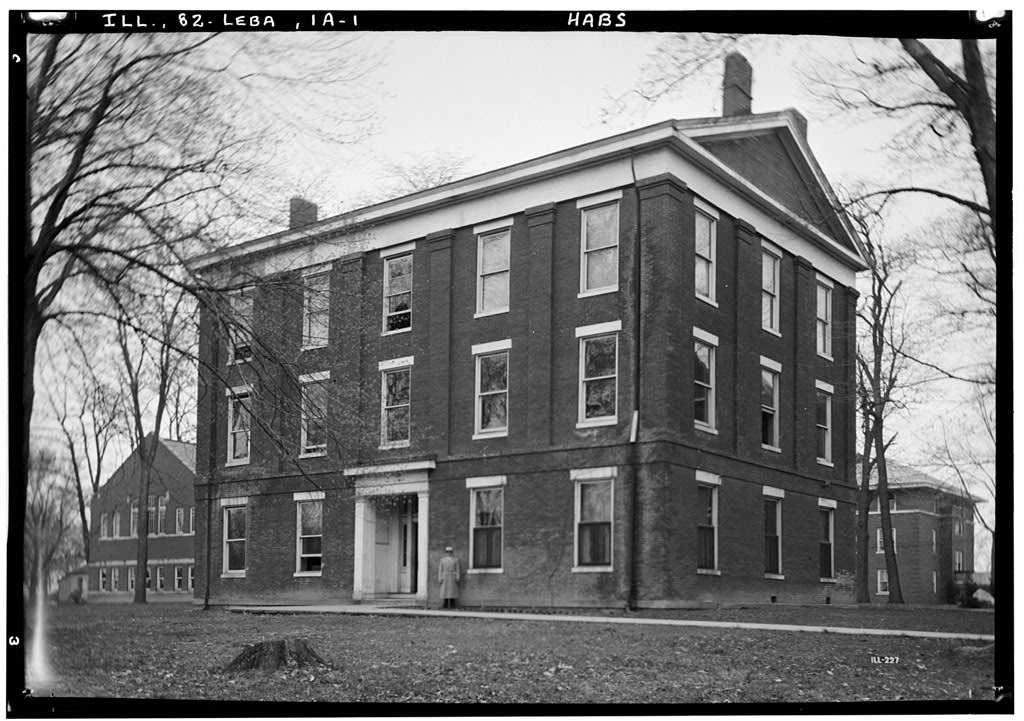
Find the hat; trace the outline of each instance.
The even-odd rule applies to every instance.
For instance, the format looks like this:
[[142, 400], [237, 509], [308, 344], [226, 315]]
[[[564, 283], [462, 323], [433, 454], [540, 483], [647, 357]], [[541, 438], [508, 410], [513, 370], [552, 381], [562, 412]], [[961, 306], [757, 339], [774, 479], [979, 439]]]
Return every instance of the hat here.
[[453, 552], [453, 547], [451, 546], [446, 546], [444, 550], [446, 551], [444, 552]]

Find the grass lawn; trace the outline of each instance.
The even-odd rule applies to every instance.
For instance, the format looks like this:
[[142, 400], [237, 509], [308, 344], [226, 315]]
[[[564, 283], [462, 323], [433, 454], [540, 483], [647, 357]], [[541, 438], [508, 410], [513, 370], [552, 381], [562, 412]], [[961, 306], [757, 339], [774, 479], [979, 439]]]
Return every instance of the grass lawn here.
[[[540, 622], [517, 619], [487, 620], [452, 617], [390, 617], [342, 615], [257, 615], [162, 604], [139, 607], [124, 604], [49, 607], [49, 658], [56, 678], [34, 690], [35, 695], [88, 697], [360, 702], [478, 702], [639, 703], [992, 699], [993, 653], [963, 654], [955, 649], [979, 642], [761, 631]], [[288, 637], [305, 638], [330, 666], [228, 675], [219, 670], [250, 643]], [[746, 617], [734, 618], [694, 613], [685, 617], [788, 623], [778, 616], [793, 610], [734, 608]], [[950, 614], [964, 619], [955, 630], [986, 632], [971, 625], [992, 614], [917, 609], [905, 618]], [[806, 622], [831, 625], [868, 625], [828, 621], [824, 610]], [[835, 608], [846, 618], [886, 611]], [[898, 657], [898, 663], [874, 663], [871, 656]]]

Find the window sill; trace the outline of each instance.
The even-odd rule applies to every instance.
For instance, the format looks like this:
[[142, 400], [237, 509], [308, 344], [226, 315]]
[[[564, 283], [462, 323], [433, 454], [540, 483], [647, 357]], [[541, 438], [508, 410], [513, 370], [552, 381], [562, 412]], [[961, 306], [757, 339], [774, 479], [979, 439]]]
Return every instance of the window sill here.
[[299, 459], [322, 458], [327, 456], [326, 449], [321, 451], [305, 452], [300, 453], [298, 456]]
[[596, 289], [582, 290], [578, 293], [577, 298], [580, 299], [618, 292], [619, 289], [617, 285], [616, 286]]
[[815, 460], [817, 460], [817, 464], [826, 467], [830, 468], [834, 468], [834, 463], [830, 461], [823, 459], [819, 458]]
[[771, 328], [762, 326], [762, 330], [776, 337], [781, 338], [781, 331]]
[[405, 333], [411, 332], [412, 328], [410, 327], [389, 331], [382, 331], [381, 334], [382, 337], [387, 336], [397, 335]]
[[506, 308], [496, 310], [486, 311], [477, 311], [472, 318], [476, 319], [496, 315], [505, 314], [509, 312], [509, 307], [504, 307]]
[[764, 573], [764, 578], [770, 580], [785, 580], [784, 574], [774, 573], [768, 573]]
[[696, 421], [694, 426], [696, 430], [709, 434], [714, 435], [718, 435], [719, 433], [718, 429], [714, 428], [714, 427], [697, 422]]
[[833, 584], [837, 583], [837, 579], [835, 578], [827, 578], [823, 577], [821, 578], [820, 579], [820, 583], [826, 583]]
[[231, 572], [222, 572], [220, 576], [222, 579], [235, 578], [245, 578], [245, 571], [233, 571]]
[[618, 425], [617, 417], [608, 417], [610, 418], [589, 419], [591, 420], [578, 421], [576, 425], [576, 429], [585, 429], [595, 427], [604, 427]]
[[573, 566], [570, 572], [577, 573], [608, 573], [614, 570], [612, 566]]
[[379, 447], [379, 450], [389, 450], [409, 448], [410, 447], [410, 443], [409, 439], [404, 441], [399, 441], [386, 443], [382, 443]]
[[878, 591], [877, 593], [876, 591], [876, 595], [883, 596], [888, 596], [889, 594], [889, 592], [888, 591], [884, 592]]
[[499, 574], [503, 573], [503, 568], [471, 568], [466, 570], [467, 575], [486, 574]]
[[830, 362], [834, 362], [834, 358], [832, 356], [823, 354], [823, 353], [818, 352], [817, 355], [818, 357], [826, 360]]
[[250, 461], [247, 457], [246, 459], [232, 460], [227, 461], [225, 464], [226, 467], [232, 467], [249, 465]]
[[769, 445], [762, 443], [761, 448], [768, 451], [781, 454], [782, 451], [780, 447], [774, 446]]
[[313, 345], [302, 344], [300, 347], [300, 352], [305, 352], [305, 351], [321, 349], [329, 347], [329, 343], [323, 343], [325, 344]]
[[721, 571], [718, 569], [713, 569], [697, 568], [697, 575], [721, 576]]
[[298, 571], [293, 573], [293, 577], [298, 578], [303, 578], [322, 577], [322, 571], [308, 572], [304, 572]]
[[489, 432], [482, 432], [476, 433], [472, 436], [472, 440], [485, 440], [493, 438], [504, 438], [508, 437], [508, 429], [501, 430], [503, 431]]
[[699, 300], [717, 309], [719, 306], [716, 300], [712, 298], [696, 294], [695, 297]]

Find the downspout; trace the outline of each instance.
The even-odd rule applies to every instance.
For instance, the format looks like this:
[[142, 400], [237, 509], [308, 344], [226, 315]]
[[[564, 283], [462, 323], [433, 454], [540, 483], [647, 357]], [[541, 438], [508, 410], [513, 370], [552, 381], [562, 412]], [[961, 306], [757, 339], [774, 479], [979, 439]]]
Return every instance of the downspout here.
[[634, 281], [635, 291], [635, 335], [632, 380], [634, 407], [631, 422], [629, 451], [630, 477], [630, 533], [628, 573], [629, 589], [627, 610], [636, 610], [638, 593], [637, 568], [639, 529], [638, 496], [638, 480], [640, 465], [638, 442], [641, 391], [640, 372], [640, 364], [642, 356], [641, 274], [642, 260], [641, 227], [641, 206], [636, 176], [634, 150], [630, 150], [630, 162], [635, 203], [635, 227], [634, 231], [635, 243]]
[[[205, 492], [206, 498], [205, 550], [204, 555], [205, 579], [203, 597], [203, 610], [209, 609], [211, 577], [211, 534], [213, 497], [216, 495], [213, 490], [218, 472], [216, 443], [217, 435], [217, 397], [214, 393], [211, 422], [207, 424], [206, 432], [213, 437], [208, 439], [207, 463], [210, 470]], [[213, 335], [211, 364], [214, 369], [219, 368], [220, 342], [216, 334]], [[203, 372], [201, 363], [198, 371]]]

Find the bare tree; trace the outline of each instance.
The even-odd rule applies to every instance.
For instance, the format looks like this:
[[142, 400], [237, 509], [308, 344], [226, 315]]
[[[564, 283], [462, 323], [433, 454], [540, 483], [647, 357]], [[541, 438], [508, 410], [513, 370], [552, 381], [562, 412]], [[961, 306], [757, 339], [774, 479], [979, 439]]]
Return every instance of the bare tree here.
[[77, 512], [73, 485], [67, 470], [51, 450], [41, 450], [33, 454], [27, 480], [24, 571], [28, 586], [30, 605], [40, 602], [39, 593], [45, 594], [49, 583], [59, 572], [68, 570], [81, 559], [81, 549], [76, 540], [78, 536], [75, 527]]

